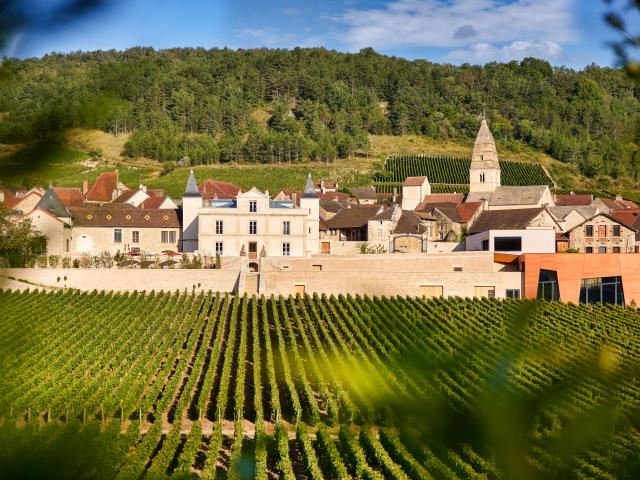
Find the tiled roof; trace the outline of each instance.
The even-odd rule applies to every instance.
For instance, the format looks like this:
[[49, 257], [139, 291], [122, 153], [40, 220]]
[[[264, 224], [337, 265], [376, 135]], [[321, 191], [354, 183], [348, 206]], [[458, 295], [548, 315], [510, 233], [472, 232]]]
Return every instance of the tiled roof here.
[[474, 192], [467, 195], [467, 202], [480, 201], [484, 198], [488, 200], [490, 205], [495, 206], [520, 205], [533, 205], [540, 202], [548, 186], [543, 185], [539, 186], [501, 186], [496, 188], [495, 192]]
[[73, 217], [74, 226], [99, 227], [116, 227], [179, 228], [180, 224], [177, 211], [172, 209], [153, 209], [125, 208], [113, 208], [112, 207], [85, 207], [71, 208], [70, 211]]
[[352, 194], [358, 199], [375, 200], [377, 199], [376, 192], [374, 187], [370, 186], [371, 187], [354, 187], [349, 189]]
[[82, 192], [80, 188], [73, 187], [69, 188], [59, 187], [54, 187], [53, 189], [58, 197], [65, 207], [80, 206], [84, 205], [84, 198]]
[[340, 211], [333, 217], [327, 221], [327, 226], [330, 228], [360, 228], [366, 225], [370, 219], [376, 215], [381, 208], [379, 205], [351, 205], [350, 208], [346, 208]]
[[395, 207], [387, 207], [381, 212], [371, 218], [371, 220], [378, 221], [391, 221], [394, 213]]
[[118, 171], [113, 172], [105, 172], [100, 174], [86, 194], [85, 197], [87, 201], [98, 202], [111, 202], [113, 199], [112, 195], [114, 190], [117, 190], [118, 186]]
[[465, 194], [461, 193], [441, 193], [439, 194], [435, 194], [425, 195], [422, 203], [426, 204], [431, 203], [441, 203], [445, 202], [450, 203], [461, 203], [464, 199]]
[[408, 186], [406, 187], [415, 186], [421, 186], [427, 178], [426, 176], [417, 176], [415, 177], [406, 177], [405, 181], [403, 182], [403, 186]]
[[351, 197], [347, 194], [343, 192], [327, 192], [325, 193], [318, 193], [318, 197], [323, 200], [333, 200], [341, 202], [349, 202], [349, 201]]
[[138, 191], [139, 190], [137, 190], [130, 189], [125, 191], [113, 200], [113, 203], [125, 203], [129, 201]]
[[241, 188], [231, 183], [209, 179], [206, 180], [200, 185], [199, 190], [203, 198], [208, 200], [217, 199], [235, 199], [238, 193], [242, 193]]
[[482, 212], [469, 230], [469, 233], [473, 234], [491, 230], [514, 230], [525, 229], [540, 213], [544, 211], [544, 208], [527, 208], [523, 209], [518, 209], [496, 210], [486, 211]]
[[555, 194], [555, 202], [557, 206], [586, 206], [590, 205], [593, 201], [593, 196], [589, 194]]
[[328, 212], [334, 213], [338, 212], [344, 208], [343, 205], [336, 201], [332, 200], [325, 200], [321, 199], [319, 203], [320, 208]]
[[434, 203], [421, 204], [416, 208], [416, 212], [423, 213], [431, 213], [436, 209], [452, 221], [458, 223], [465, 223], [472, 219], [481, 204], [480, 202], [468, 202], [464, 203], [444, 202]]
[[555, 207], [549, 207], [548, 209], [551, 214], [555, 217], [560, 220], [565, 220], [570, 213], [575, 211], [585, 218], [589, 218], [595, 216], [598, 212], [598, 208], [589, 206], [557, 206]]
[[393, 231], [394, 234], [421, 234], [425, 232], [426, 228], [421, 224], [420, 219], [413, 211], [404, 210]]
[[629, 210], [612, 211], [606, 216], [628, 227], [637, 231], [640, 231], [640, 209], [627, 209]]
[[607, 207], [611, 210], [615, 210], [634, 209], [639, 207], [632, 201], [621, 199], [610, 199], [600, 198], [599, 200]]

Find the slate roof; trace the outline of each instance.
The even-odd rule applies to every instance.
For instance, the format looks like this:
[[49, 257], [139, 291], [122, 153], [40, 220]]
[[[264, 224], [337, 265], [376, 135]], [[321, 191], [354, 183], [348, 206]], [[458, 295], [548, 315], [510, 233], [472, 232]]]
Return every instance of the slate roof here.
[[98, 176], [93, 184], [86, 193], [85, 197], [87, 201], [98, 202], [111, 202], [113, 199], [112, 195], [114, 190], [117, 190], [118, 186], [118, 171], [113, 172], [106, 172], [102, 173]]
[[413, 212], [407, 210], [403, 210], [402, 214], [395, 227], [393, 231], [394, 234], [423, 234], [427, 229], [421, 224], [420, 217]]
[[377, 205], [349, 205], [351, 206], [340, 211], [333, 217], [327, 221], [328, 228], [334, 228], [338, 229], [343, 228], [360, 228], [366, 225], [371, 218], [378, 214], [379, 210], [384, 207]]
[[556, 206], [560, 207], [569, 206], [589, 206], [593, 201], [593, 196], [589, 194], [555, 194], [555, 200]]
[[310, 173], [309, 172], [307, 179], [302, 195], [302, 198], [318, 198], [318, 197], [315, 190], [315, 186]]
[[72, 213], [74, 226], [95, 227], [128, 227], [151, 228], [179, 228], [180, 224], [178, 212], [172, 209], [141, 209], [132, 207], [128, 208], [114, 208], [102, 206], [103, 207], [84, 207], [70, 208], [71, 215]]
[[43, 210], [50, 213], [55, 216], [61, 218], [71, 218], [71, 215], [55, 192], [54, 188], [50, 186], [35, 207]]
[[406, 178], [403, 183], [403, 186], [409, 187], [414, 186], [421, 186], [427, 178], [426, 176], [417, 176], [413, 177], [406, 177]]
[[185, 197], [197, 197], [201, 196], [201, 192], [198, 188], [193, 170], [191, 168], [187, 183], [185, 191], [183, 195]]
[[514, 230], [525, 229], [539, 214], [545, 210], [544, 208], [527, 208], [523, 209], [517, 209], [497, 210], [485, 211], [480, 214], [469, 230], [469, 233], [473, 234], [491, 230]]

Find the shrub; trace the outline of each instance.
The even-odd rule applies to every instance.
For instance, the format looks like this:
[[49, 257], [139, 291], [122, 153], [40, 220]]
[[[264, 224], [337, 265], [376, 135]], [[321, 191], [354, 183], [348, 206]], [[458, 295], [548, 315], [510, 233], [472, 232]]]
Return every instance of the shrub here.
[[60, 260], [60, 256], [56, 255], [52, 255], [50, 256], [49, 257], [49, 266], [52, 268], [56, 268], [59, 266]]
[[70, 268], [71, 266], [71, 259], [68, 257], [62, 257], [62, 267], [65, 268]]

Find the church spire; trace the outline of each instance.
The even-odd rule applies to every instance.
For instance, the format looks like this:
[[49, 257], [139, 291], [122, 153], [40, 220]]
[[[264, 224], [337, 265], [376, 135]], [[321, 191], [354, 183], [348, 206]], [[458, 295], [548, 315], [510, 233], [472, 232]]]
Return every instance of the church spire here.
[[487, 124], [486, 119], [483, 117], [474, 145], [472, 157], [472, 167], [481, 168], [495, 168], [500, 169], [495, 142]]

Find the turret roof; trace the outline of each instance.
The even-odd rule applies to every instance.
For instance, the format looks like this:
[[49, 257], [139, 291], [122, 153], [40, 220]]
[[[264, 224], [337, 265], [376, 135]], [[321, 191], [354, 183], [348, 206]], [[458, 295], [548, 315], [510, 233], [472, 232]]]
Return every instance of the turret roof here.
[[315, 190], [315, 185], [313, 181], [310, 173], [309, 172], [308, 176], [304, 190], [301, 198], [318, 198], [318, 197]]
[[191, 170], [188, 180], [186, 189], [182, 197], [200, 197], [201, 195], [197, 185], [193, 170]]

